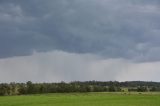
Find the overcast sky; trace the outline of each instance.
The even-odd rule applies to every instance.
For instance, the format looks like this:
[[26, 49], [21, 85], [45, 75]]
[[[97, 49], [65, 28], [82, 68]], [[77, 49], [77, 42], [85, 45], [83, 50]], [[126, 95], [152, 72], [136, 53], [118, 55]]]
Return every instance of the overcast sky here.
[[73, 81], [78, 80], [82, 81], [89, 80], [96, 80], [105, 81], [112, 80], [125, 81], [132, 80], [155, 81], [160, 81], [160, 36], [160, 0], [0, 0], [0, 82], [24, 82], [30, 80], [34, 82], [45, 82], [68, 81]]

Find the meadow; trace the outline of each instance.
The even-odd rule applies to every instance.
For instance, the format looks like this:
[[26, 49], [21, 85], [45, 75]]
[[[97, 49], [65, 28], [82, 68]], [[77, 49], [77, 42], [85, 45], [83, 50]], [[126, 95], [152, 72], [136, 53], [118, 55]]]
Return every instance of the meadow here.
[[31, 95], [13, 96], [1, 96], [0, 99], [0, 106], [160, 106], [160, 93], [55, 93], [53, 94], [45, 94]]

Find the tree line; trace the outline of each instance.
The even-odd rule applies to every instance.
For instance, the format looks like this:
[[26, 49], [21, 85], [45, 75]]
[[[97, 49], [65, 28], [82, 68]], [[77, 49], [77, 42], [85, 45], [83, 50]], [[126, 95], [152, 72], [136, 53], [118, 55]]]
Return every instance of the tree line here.
[[160, 91], [160, 83], [158, 82], [153, 82], [135, 81], [120, 82], [116, 81], [108, 81], [104, 82], [100, 81], [83, 81], [85, 82], [76, 81], [68, 83], [63, 82], [55, 83], [33, 83], [30, 81], [29, 81], [25, 83], [14, 83], [16, 82], [8, 83], [1, 83], [0, 86], [0, 95], [21, 95], [34, 94], [51, 93], [62, 93], [79, 92], [128, 92], [132, 91], [139, 92], [158, 91]]

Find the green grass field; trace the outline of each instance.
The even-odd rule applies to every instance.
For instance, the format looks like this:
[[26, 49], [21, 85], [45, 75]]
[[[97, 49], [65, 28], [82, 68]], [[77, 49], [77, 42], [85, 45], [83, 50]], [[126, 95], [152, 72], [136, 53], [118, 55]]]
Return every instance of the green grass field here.
[[59, 94], [55, 93], [56, 94], [49, 94], [35, 95], [17, 96], [4, 96], [0, 97], [0, 106], [160, 106], [160, 93], [140, 93], [142, 94], [136, 93], [132, 93], [128, 94], [122, 93], [67, 93], [69, 94], [65, 93], [64, 94], [60, 93]]

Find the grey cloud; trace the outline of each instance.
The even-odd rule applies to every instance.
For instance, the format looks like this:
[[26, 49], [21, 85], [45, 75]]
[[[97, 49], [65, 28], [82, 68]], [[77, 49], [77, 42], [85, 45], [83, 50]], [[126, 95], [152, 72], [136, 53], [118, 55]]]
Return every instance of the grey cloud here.
[[[160, 27], [159, 20], [160, 16], [159, 11], [159, 0], [149, 1], [151, 0], [138, 0], [134, 1], [130, 0], [100, 0], [57, 0], [33, 0], [21, 1], [17, 0], [13, 1], [10, 0], [6, 1], [2, 0], [0, 6], [0, 50], [0, 57], [4, 58], [5, 57], [24, 55], [30, 55], [34, 50], [39, 51], [64, 50], [63, 51], [78, 53], [91, 53], [100, 55], [106, 58], [122, 58], [131, 59], [135, 61], [154, 61], [160, 59], [159, 50], [159, 39]], [[154, 57], [152, 50], [154, 49]]]

